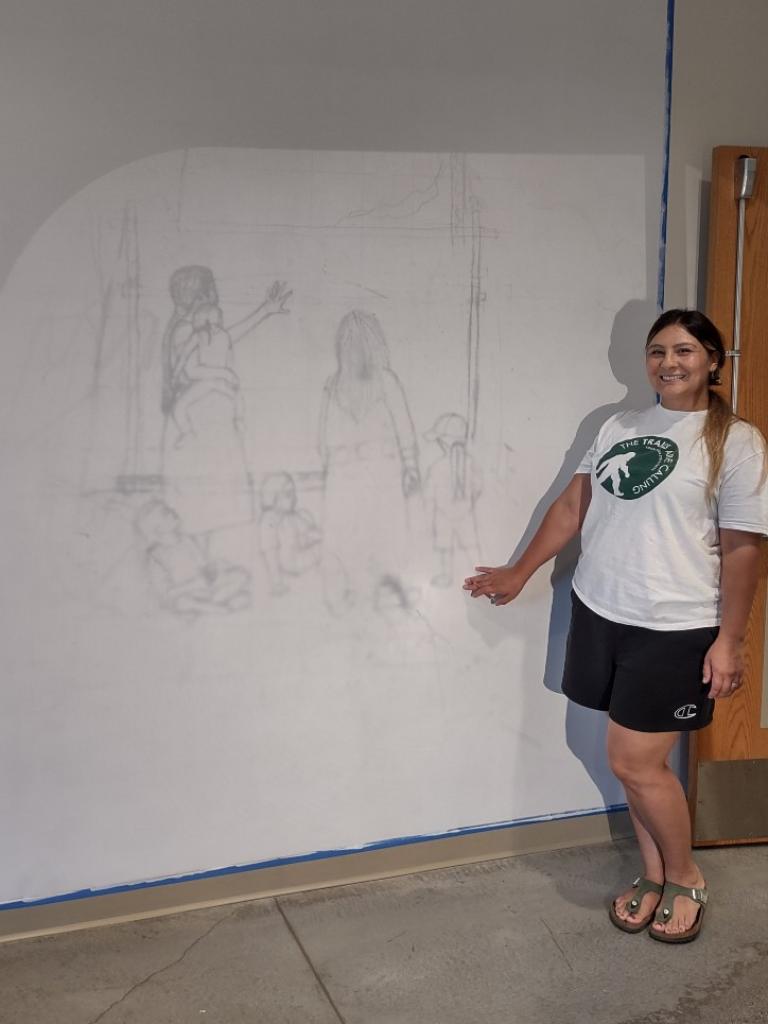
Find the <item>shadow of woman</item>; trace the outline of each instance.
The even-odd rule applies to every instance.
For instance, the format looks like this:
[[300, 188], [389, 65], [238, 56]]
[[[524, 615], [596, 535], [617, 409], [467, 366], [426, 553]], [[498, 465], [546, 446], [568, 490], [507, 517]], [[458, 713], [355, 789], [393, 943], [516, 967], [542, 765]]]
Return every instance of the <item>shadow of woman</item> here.
[[[653, 401], [645, 372], [642, 345], [649, 326], [656, 317], [656, 307], [651, 301], [631, 300], [623, 306], [614, 319], [608, 353], [609, 364], [616, 380], [627, 389], [620, 401], [597, 407], [584, 417], [552, 483], [535, 508], [525, 531], [509, 561], [510, 565], [520, 557], [538, 528], [548, 508], [565, 488], [577, 469], [603, 423], [611, 416], [623, 410], [647, 407]], [[624, 821], [613, 812], [625, 809], [623, 791], [610, 772], [605, 751], [607, 715], [583, 708], [568, 700], [566, 714], [566, 742], [571, 752], [579, 759], [600, 793], [613, 839], [626, 836]], [[562, 672], [571, 611], [571, 582], [580, 551], [578, 537], [556, 556], [551, 577], [552, 597], [543, 683], [550, 691], [561, 693]]]

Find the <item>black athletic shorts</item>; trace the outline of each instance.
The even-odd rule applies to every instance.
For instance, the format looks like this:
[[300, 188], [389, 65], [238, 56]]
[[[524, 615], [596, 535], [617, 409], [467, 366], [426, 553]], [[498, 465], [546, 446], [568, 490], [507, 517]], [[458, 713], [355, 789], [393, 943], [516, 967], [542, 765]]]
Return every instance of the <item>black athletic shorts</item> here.
[[703, 661], [707, 651], [718, 635], [718, 627], [663, 631], [613, 622], [595, 614], [572, 592], [572, 615], [567, 645], [562, 689], [566, 696], [577, 704], [598, 710], [608, 711], [611, 719], [626, 728], [643, 732], [694, 731], [711, 723], [715, 702], [708, 697], [710, 686], [702, 682]]

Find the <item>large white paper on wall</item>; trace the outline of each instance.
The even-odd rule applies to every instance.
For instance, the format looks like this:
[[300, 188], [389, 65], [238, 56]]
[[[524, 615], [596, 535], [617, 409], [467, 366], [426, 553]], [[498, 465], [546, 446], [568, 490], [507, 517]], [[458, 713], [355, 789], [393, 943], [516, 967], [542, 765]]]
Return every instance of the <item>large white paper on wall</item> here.
[[4, 687], [3, 902], [477, 826], [601, 807], [623, 799], [605, 773], [587, 716], [566, 724], [566, 702], [557, 689], [566, 621], [553, 621], [549, 572], [537, 575], [515, 605], [501, 610], [466, 598], [460, 583], [474, 565], [506, 562], [556, 474], [584, 416], [625, 394], [606, 358], [615, 315], [626, 303], [648, 296], [646, 170], [641, 156], [421, 154], [191, 149], [139, 161], [94, 183], [60, 209], [34, 237], [0, 297], [4, 370], [0, 380], [0, 439], [4, 487], [3, 606], [0, 624]]

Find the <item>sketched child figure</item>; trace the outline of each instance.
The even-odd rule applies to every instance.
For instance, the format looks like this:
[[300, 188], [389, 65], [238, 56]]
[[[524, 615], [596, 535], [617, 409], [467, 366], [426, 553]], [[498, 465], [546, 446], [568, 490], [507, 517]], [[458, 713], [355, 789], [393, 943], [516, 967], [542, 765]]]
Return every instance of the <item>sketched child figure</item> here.
[[259, 522], [259, 541], [260, 549], [268, 574], [273, 595], [286, 594], [289, 588], [285, 577], [298, 577], [320, 564], [322, 553], [322, 534], [309, 512], [298, 508], [295, 484], [289, 473], [275, 473], [267, 476], [263, 481], [260, 494], [262, 511]]
[[436, 572], [431, 581], [434, 586], [449, 587], [453, 580], [453, 555], [457, 546], [474, 557], [479, 549], [475, 517], [475, 503], [482, 491], [481, 473], [475, 461], [467, 452], [467, 422], [460, 414], [448, 413], [439, 417], [432, 428], [424, 434], [425, 439], [436, 442], [444, 453], [428, 470], [425, 485], [425, 494], [432, 532], [433, 548], [437, 559]]
[[197, 309], [192, 318], [193, 331], [178, 361], [176, 373], [176, 379], [183, 375], [185, 385], [173, 404], [172, 415], [179, 432], [176, 447], [182, 446], [195, 431], [190, 412], [193, 405], [213, 394], [220, 394], [233, 402], [233, 420], [237, 429], [242, 429], [243, 419], [242, 397], [239, 386], [239, 379], [233, 365], [233, 347], [229, 333], [223, 326], [223, 316], [221, 308], [213, 303], [205, 303]]
[[249, 606], [251, 602], [251, 576], [245, 569], [220, 560], [213, 560], [206, 554], [202, 545], [195, 537], [184, 533], [178, 514], [164, 502], [154, 498], [139, 509], [135, 522], [136, 528], [146, 545], [145, 551], [150, 579], [163, 607], [178, 614], [191, 615], [233, 612]]

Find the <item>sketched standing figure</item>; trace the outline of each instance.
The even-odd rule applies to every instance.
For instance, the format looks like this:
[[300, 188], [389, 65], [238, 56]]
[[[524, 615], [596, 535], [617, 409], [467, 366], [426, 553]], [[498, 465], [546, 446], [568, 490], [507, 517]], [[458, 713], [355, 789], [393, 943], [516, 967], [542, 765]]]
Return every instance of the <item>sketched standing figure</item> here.
[[327, 602], [336, 613], [364, 598], [372, 599], [375, 582], [384, 573], [398, 573], [405, 558], [408, 533], [408, 499], [421, 491], [416, 437], [403, 387], [390, 366], [386, 341], [381, 326], [373, 314], [355, 309], [342, 318], [336, 334], [337, 371], [325, 384], [320, 419], [320, 451], [325, 474], [325, 543], [324, 576]]
[[473, 560], [480, 556], [475, 517], [475, 504], [482, 491], [480, 469], [467, 450], [467, 422], [460, 414], [448, 413], [439, 417], [431, 430], [424, 434], [425, 440], [437, 442], [443, 455], [431, 465], [426, 475], [425, 494], [431, 529], [433, 546], [437, 562], [436, 571], [431, 581], [434, 586], [449, 587], [453, 581], [454, 551], [458, 545]]
[[170, 278], [170, 291], [175, 309], [165, 333], [163, 348], [163, 411], [173, 417], [182, 436], [194, 432], [191, 408], [211, 393], [222, 394], [233, 402], [233, 418], [237, 421], [240, 408], [237, 398], [239, 379], [233, 365], [233, 346], [268, 317], [288, 312], [286, 304], [291, 295], [284, 283], [276, 282], [270, 287], [264, 300], [255, 310], [229, 328], [224, 328], [217, 289], [212, 271], [204, 266], [186, 266], [176, 270]]
[[197, 309], [192, 319], [193, 332], [176, 362], [169, 383], [171, 393], [174, 397], [169, 409], [179, 433], [175, 446], [180, 446], [196, 432], [192, 415], [193, 405], [214, 393], [222, 395], [232, 403], [234, 423], [238, 429], [242, 429], [242, 400], [239, 389], [239, 379], [233, 367], [231, 335], [222, 327], [222, 311], [218, 305], [204, 304]]
[[253, 520], [253, 499], [243, 440], [243, 408], [239, 380], [234, 361], [234, 346], [265, 320], [273, 315], [289, 313], [286, 305], [291, 295], [282, 281], [273, 283], [260, 306], [229, 327], [224, 326], [213, 272], [205, 266], [184, 266], [173, 272], [169, 284], [174, 310], [164, 334], [162, 408], [166, 417], [163, 441], [163, 469], [168, 500], [178, 511], [190, 534], [202, 534]]

